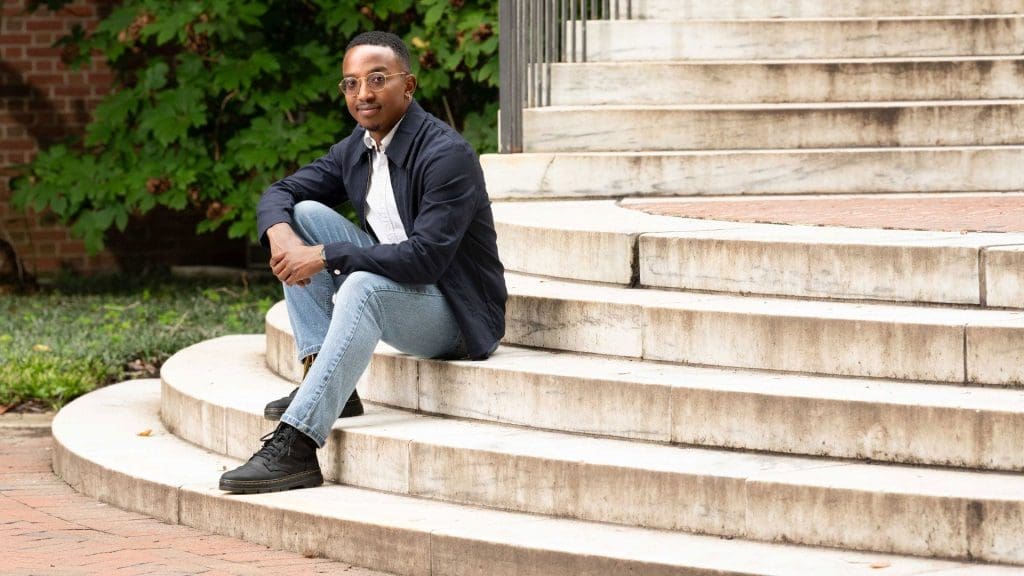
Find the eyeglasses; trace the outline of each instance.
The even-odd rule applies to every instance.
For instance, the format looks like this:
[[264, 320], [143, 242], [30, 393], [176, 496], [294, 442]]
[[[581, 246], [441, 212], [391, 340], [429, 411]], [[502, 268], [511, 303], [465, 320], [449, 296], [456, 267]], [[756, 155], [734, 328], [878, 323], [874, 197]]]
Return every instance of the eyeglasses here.
[[380, 72], [373, 72], [361, 78], [349, 77], [344, 77], [338, 85], [339, 93], [345, 96], [356, 96], [359, 92], [361, 83], [364, 79], [369, 90], [373, 92], [379, 92], [385, 88], [390, 77], [410, 74], [403, 72], [390, 74], [386, 75]]

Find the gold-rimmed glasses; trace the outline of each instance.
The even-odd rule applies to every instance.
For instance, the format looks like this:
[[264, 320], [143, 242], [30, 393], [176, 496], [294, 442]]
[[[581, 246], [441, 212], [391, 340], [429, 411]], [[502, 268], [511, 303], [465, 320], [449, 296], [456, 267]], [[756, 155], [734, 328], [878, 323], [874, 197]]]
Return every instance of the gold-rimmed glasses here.
[[387, 85], [389, 78], [400, 75], [407, 75], [411, 73], [402, 72], [390, 74], [385, 74], [381, 72], [373, 72], [361, 78], [351, 77], [345, 77], [339, 82], [338, 87], [339, 93], [344, 96], [350, 97], [355, 96], [359, 93], [361, 83], [365, 80], [369, 90], [373, 92], [378, 92], [384, 89]]

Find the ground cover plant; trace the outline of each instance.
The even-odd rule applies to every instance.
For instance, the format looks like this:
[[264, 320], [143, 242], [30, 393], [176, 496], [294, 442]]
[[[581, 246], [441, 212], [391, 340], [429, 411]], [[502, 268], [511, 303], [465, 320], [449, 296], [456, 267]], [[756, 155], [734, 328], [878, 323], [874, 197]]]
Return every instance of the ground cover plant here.
[[0, 411], [58, 408], [76, 397], [104, 385], [131, 378], [156, 377], [160, 365], [174, 352], [205, 339], [236, 333], [262, 333], [265, 313], [281, 295], [280, 284], [269, 279], [254, 281], [239, 277], [235, 280], [186, 280], [158, 274], [141, 277], [114, 276], [88, 279], [63, 279], [32, 295], [0, 294]]

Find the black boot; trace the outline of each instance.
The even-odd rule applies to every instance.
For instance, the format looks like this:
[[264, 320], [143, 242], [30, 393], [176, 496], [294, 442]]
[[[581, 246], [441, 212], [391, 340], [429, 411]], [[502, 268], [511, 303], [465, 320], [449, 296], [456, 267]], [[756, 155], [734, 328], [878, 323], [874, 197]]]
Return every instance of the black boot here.
[[[264, 415], [265, 419], [273, 421], [280, 420], [281, 416], [284, 414], [297, 393], [298, 387], [287, 396], [270, 402], [265, 406]], [[345, 418], [357, 416], [364, 414], [364, 409], [357, 391], [354, 390], [351, 396], [340, 413], [339, 418]]]
[[[264, 415], [265, 419], [272, 421], [278, 421], [285, 412], [296, 395], [298, 389], [296, 388], [287, 396], [270, 402], [265, 406]], [[364, 414], [364, 409], [360, 399], [356, 390], [355, 389], [340, 413], [339, 418], [344, 418], [358, 416]], [[304, 380], [317, 356], [315, 353], [303, 359], [303, 380]]]
[[275, 431], [261, 438], [264, 442], [263, 447], [252, 456], [247, 463], [236, 469], [223, 474], [220, 479], [219, 489], [236, 493], [255, 493], [280, 491], [296, 488], [315, 487], [323, 484], [323, 479], [316, 454], [317, 446], [313, 440], [288, 424], [280, 423]]

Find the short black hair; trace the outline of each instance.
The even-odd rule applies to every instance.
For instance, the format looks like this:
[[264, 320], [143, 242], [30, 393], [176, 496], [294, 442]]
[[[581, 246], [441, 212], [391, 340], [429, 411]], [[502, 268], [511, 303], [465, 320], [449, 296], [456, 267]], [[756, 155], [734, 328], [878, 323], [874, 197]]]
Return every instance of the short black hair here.
[[368, 31], [358, 35], [350, 41], [346, 48], [346, 52], [357, 46], [364, 45], [380, 46], [390, 48], [398, 58], [404, 68], [404, 71], [410, 71], [410, 55], [407, 47], [402, 39], [393, 33], [381, 31]]

